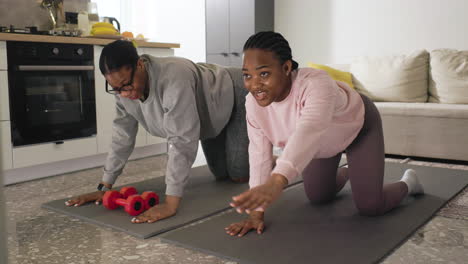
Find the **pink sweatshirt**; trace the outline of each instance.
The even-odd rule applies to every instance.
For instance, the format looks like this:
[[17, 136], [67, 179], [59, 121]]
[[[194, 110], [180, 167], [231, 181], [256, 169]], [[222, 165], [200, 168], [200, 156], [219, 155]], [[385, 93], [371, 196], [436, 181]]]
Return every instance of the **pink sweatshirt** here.
[[[266, 107], [259, 106], [254, 98], [250, 93], [246, 98], [247, 122], [249, 141], [250, 183], [251, 188], [264, 183], [272, 173], [277, 173], [286, 177], [290, 182], [299, 175], [311, 160], [315, 158], [327, 158], [332, 157], [341, 152], [354, 140], [363, 125], [364, 117], [364, 105], [359, 94], [343, 82], [334, 81], [325, 71], [308, 68], [304, 68], [292, 72], [292, 86], [289, 95], [282, 102], [275, 102]], [[272, 146], [284, 148], [283, 152], [276, 162], [276, 167], [272, 169]]]

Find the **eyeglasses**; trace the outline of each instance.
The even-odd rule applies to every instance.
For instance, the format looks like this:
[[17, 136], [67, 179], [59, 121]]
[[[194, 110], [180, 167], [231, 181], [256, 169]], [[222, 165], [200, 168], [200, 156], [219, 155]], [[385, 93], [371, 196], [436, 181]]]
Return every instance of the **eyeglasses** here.
[[124, 91], [130, 91], [134, 89], [133, 85], [133, 81], [135, 72], [135, 66], [133, 66], [132, 69], [131, 77], [130, 81], [126, 84], [125, 84], [120, 87], [116, 88], [110, 87], [107, 81], [107, 79], [105, 83], [106, 92], [110, 94], [119, 94]]

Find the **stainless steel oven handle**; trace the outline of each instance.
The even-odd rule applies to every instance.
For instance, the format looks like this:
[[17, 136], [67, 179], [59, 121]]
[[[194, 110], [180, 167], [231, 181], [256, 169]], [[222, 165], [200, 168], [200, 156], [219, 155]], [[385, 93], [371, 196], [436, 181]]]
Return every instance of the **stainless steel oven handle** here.
[[94, 66], [90, 65], [19, 65], [18, 68], [21, 71], [90, 71], [94, 70]]

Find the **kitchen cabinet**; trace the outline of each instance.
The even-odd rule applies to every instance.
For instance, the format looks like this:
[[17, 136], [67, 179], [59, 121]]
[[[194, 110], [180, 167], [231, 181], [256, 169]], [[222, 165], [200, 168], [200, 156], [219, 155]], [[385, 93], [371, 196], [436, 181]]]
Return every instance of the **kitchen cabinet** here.
[[209, 63], [214, 63], [227, 66], [238, 67], [242, 67], [242, 51], [245, 41], [252, 35], [260, 31], [273, 30], [274, 24], [274, 0], [206, 0], [206, 37], [207, 41], [206, 46], [206, 61]]
[[[112, 135], [112, 123], [115, 116], [115, 97], [105, 92], [105, 80], [99, 69], [99, 59], [104, 43], [94, 43], [94, 64], [96, 111], [97, 130], [95, 135], [88, 137], [66, 140], [61, 144], [56, 144], [55, 142], [35, 144], [13, 147], [12, 143], [8, 81], [6, 42], [0, 39], [0, 165], [3, 175], [4, 183], [8, 184], [45, 177], [71, 171], [101, 166], [105, 160], [105, 154], [109, 151]], [[137, 147], [130, 158], [140, 158], [167, 152], [166, 139], [150, 135], [140, 126], [136, 141]], [[174, 56], [174, 48], [178, 48], [179, 44], [153, 43], [141, 43], [142, 47], [138, 49], [139, 54], [149, 54], [155, 56]], [[74, 40], [80, 42], [79, 38], [62, 38], [66, 40]], [[55, 36], [49, 38], [55, 41]], [[36, 37], [31, 34], [31, 38]], [[89, 41], [86, 39], [81, 41]]]
[[4, 41], [0, 41], [0, 121], [10, 120], [9, 105], [9, 99], [8, 82], [7, 63], [6, 42]]
[[68, 140], [64, 140], [62, 144], [50, 143], [46, 143], [17, 147], [13, 148], [12, 156], [13, 156], [13, 168], [19, 168], [42, 164], [59, 161], [95, 155], [97, 154], [97, 142], [96, 137], [92, 137]]
[[8, 80], [8, 76], [7, 71], [1, 70], [0, 71], [0, 121], [3, 121], [10, 120], [9, 105], [9, 99]]
[[[7, 221], [6, 212], [6, 200], [4, 196], [3, 187], [3, 180], [1, 176], [0, 179], [0, 234], [7, 234], [6, 225]], [[7, 249], [7, 235], [3, 235], [0, 239], [0, 263], [7, 263], [8, 252]], [[0, 165], [0, 171], [2, 170], [1, 163]]]
[[6, 46], [6, 42], [4, 41], [0, 41], [0, 70], [7, 70], [7, 59]]
[[[115, 97], [105, 92], [105, 79], [99, 69], [99, 59], [103, 46], [94, 46], [95, 74], [96, 104], [97, 132], [98, 153], [106, 153], [109, 151], [112, 137], [112, 122], [115, 116]], [[143, 127], [139, 126], [135, 147], [139, 147], [167, 142], [166, 140], [161, 138], [150, 135]], [[174, 52], [172, 49], [142, 48], [138, 48], [138, 54], [149, 54], [155, 56], [173, 56]]]
[[0, 158], [1, 166], [3, 170], [7, 170], [12, 168], [13, 164], [12, 159], [12, 153], [11, 136], [10, 125], [11, 125], [9, 121], [0, 121]]
[[[9, 104], [7, 74], [7, 70], [0, 70], [0, 98], [1, 102], [0, 109], [0, 132], [2, 148], [1, 149], [1, 159], [3, 170], [20, 168], [60, 161], [89, 156], [108, 152], [110, 145], [112, 134], [112, 122], [115, 115], [115, 101], [114, 96], [105, 92], [105, 80], [99, 69], [99, 57], [103, 47], [94, 45], [96, 111], [97, 127], [97, 135], [92, 137], [69, 140], [63, 141], [63, 144], [47, 143], [23, 146], [19, 147], [12, 147], [9, 117]], [[136, 141], [136, 147], [165, 143], [166, 139], [152, 136], [147, 133], [145, 129], [140, 126]], [[147, 48], [139, 48], [140, 54], [146, 53], [155, 56], [173, 56], [174, 51], [171, 49]]]

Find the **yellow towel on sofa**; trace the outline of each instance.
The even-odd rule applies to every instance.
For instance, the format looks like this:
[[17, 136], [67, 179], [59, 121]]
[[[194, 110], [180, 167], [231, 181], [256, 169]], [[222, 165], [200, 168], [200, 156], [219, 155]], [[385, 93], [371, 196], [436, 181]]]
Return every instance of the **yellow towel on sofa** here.
[[325, 71], [335, 80], [347, 83], [350, 87], [354, 89], [354, 86], [352, 80], [352, 76], [350, 72], [347, 72], [336, 69], [325, 65], [310, 63], [308, 63], [308, 67], [324, 70]]

